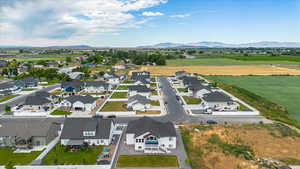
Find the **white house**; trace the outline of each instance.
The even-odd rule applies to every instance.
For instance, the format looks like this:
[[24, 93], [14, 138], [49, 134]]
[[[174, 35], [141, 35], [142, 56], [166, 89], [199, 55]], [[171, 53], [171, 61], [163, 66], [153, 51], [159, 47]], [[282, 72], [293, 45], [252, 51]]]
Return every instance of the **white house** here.
[[70, 108], [71, 110], [78, 111], [92, 111], [95, 107], [96, 109], [96, 99], [93, 97], [88, 95], [84, 96], [78, 95], [73, 95], [66, 98], [61, 102], [61, 106], [64, 107]]
[[60, 141], [62, 145], [76, 146], [83, 145], [85, 142], [89, 145], [104, 145], [106, 146], [111, 144], [114, 128], [115, 130], [115, 124], [113, 120], [112, 119], [90, 118], [67, 118], [64, 122], [64, 126], [61, 135], [61, 139]]
[[112, 85], [109, 84], [103, 81], [89, 81], [85, 82], [85, 84], [84, 91], [90, 93], [101, 93], [109, 91], [113, 90], [112, 89]]
[[133, 85], [128, 87], [129, 91], [129, 97], [133, 96], [138, 94], [147, 97], [145, 98], [150, 98], [151, 94], [151, 90], [146, 86], [142, 85]]
[[191, 85], [188, 89], [188, 91], [189, 95], [194, 97], [197, 98], [201, 98], [206, 94], [212, 93], [211, 92], [211, 91], [210, 87], [196, 84], [195, 85]]
[[127, 107], [129, 110], [140, 111], [145, 111], [151, 107], [150, 100], [148, 99], [144, 96], [138, 94], [136, 95], [135, 95], [129, 98], [128, 101]]
[[130, 145], [134, 146], [135, 151], [140, 151], [146, 153], [169, 153], [171, 149], [176, 149], [177, 145], [177, 141], [175, 128], [172, 122], [169, 122], [165, 123], [156, 121], [148, 117], [144, 117], [139, 119], [131, 121], [128, 124], [126, 134], [126, 144], [130, 146]]
[[235, 102], [228, 96], [223, 93], [219, 92], [213, 92], [206, 94], [202, 97], [203, 103], [202, 103], [206, 108], [210, 108], [216, 111], [222, 111], [237, 110], [239, 106], [239, 104]]

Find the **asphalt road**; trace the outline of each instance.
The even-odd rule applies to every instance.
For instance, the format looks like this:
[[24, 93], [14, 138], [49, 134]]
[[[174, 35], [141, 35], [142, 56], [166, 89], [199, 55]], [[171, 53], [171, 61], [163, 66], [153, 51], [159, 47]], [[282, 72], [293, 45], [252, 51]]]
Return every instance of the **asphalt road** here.
[[[0, 114], [6, 113], [5, 112], [5, 105], [11, 105], [9, 106], [13, 107], [24, 102], [27, 96], [32, 95], [35, 93], [31, 93], [33, 94], [19, 96], [18, 98], [14, 99], [13, 99], [7, 103], [0, 103]], [[52, 90], [60, 86], [60, 84], [54, 84], [56, 85], [51, 85], [37, 91], [47, 91], [47, 92]]]

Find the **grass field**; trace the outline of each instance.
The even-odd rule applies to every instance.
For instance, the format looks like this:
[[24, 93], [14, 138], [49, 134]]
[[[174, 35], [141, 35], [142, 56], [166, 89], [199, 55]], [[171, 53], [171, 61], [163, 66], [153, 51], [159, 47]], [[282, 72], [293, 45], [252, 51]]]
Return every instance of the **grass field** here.
[[277, 124], [262, 125], [258, 124], [232, 125], [219, 125], [211, 126], [195, 124], [187, 124], [182, 129], [182, 136], [192, 169], [248, 169], [252, 168], [253, 169], [264, 168], [261, 164], [257, 163], [257, 158], [268, 158], [284, 162], [280, 165], [292, 165], [290, 164], [299, 165], [300, 163], [300, 139], [299, 135], [296, 131], [292, 130], [285, 126]]
[[127, 98], [127, 94], [129, 93], [126, 92], [117, 92], [113, 93], [113, 95], [111, 97], [111, 99], [120, 99]]
[[22, 91], [32, 91], [37, 89], [34, 88], [26, 88], [22, 89]]
[[122, 106], [128, 102], [116, 101], [112, 101], [114, 102], [106, 102], [106, 103], [102, 109], [100, 110], [105, 112], [116, 111], [129, 111], [124, 107]]
[[123, 86], [120, 86], [116, 89], [119, 90], [128, 90], [128, 86], [121, 85]]
[[102, 152], [102, 146], [91, 146], [87, 148], [78, 150], [77, 152], [71, 152], [67, 151], [66, 147], [62, 146], [59, 144], [57, 144], [55, 148], [51, 150], [43, 160], [43, 164], [50, 165], [55, 165], [62, 164], [60, 165], [71, 164], [96, 164], [97, 156], [98, 155]]
[[160, 106], [160, 105], [159, 101], [157, 101], [151, 100], [150, 104], [153, 106]]
[[242, 76], [238, 77], [228, 76], [208, 76], [207, 78], [218, 82], [222, 82], [230, 85], [234, 85], [245, 89], [267, 99], [274, 102], [279, 104], [287, 108], [292, 117], [300, 122], [300, 104], [297, 103], [296, 100], [300, 101], [300, 76]]
[[0, 103], [3, 102], [7, 101], [8, 100], [12, 99], [18, 96], [21, 96], [17, 94], [14, 95], [5, 96], [1, 98], [0, 99]]
[[184, 71], [182, 70], [192, 73], [196, 73], [204, 75], [231, 75], [235, 76], [246, 75], [300, 75], [300, 70], [274, 66], [268, 65], [234, 65], [210, 66], [207, 65], [203, 66], [144, 66], [136, 70], [130, 72], [139, 71], [148, 71], [154, 76], [170, 75], [174, 75], [176, 71]]
[[71, 112], [61, 110], [56, 110], [52, 112], [51, 115], [69, 115], [73, 113]]
[[117, 163], [117, 167], [122, 168], [126, 168], [130, 167], [137, 168], [178, 168], [179, 166], [178, 160], [177, 156], [173, 155], [120, 155]]
[[9, 162], [11, 162], [15, 165], [22, 165], [29, 164], [42, 152], [40, 151], [34, 151], [30, 153], [13, 153], [13, 150], [4, 148], [6, 149], [0, 149], [0, 165], [5, 165]]
[[[295, 65], [300, 65], [300, 62], [295, 61], [277, 60], [241, 60], [226, 58], [201, 58], [199, 59], [181, 59], [171, 60], [167, 60], [167, 65], [172, 66], [179, 66], [198, 65], [267, 65], [274, 64]], [[239, 57], [242, 58], [244, 57]]]
[[200, 99], [188, 96], [183, 96], [183, 98], [186, 102], [188, 104], [199, 104], [203, 101]]

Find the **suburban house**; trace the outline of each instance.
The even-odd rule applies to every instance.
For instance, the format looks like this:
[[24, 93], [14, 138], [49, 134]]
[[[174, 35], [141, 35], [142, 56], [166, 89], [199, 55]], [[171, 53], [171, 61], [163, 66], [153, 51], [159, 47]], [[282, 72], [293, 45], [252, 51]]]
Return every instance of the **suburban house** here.
[[61, 106], [64, 107], [65, 107], [71, 110], [78, 111], [92, 111], [95, 107], [96, 109], [96, 99], [93, 97], [89, 95], [84, 96], [78, 95], [73, 95], [66, 98], [61, 102]]
[[146, 97], [138, 94], [136, 95], [135, 95], [131, 97], [129, 97], [127, 105], [127, 107], [129, 110], [140, 111], [145, 111], [151, 107], [150, 100], [146, 98], [148, 97]]
[[223, 93], [219, 92], [213, 92], [206, 94], [202, 97], [203, 103], [202, 103], [205, 107], [210, 108], [214, 110], [220, 111], [237, 110], [239, 106], [239, 104], [235, 103], [231, 98]]
[[84, 76], [85, 74], [82, 72], [72, 72], [68, 73], [68, 76], [73, 80], [81, 80]]
[[109, 84], [103, 81], [89, 81], [85, 82], [85, 84], [84, 91], [90, 93], [101, 93], [109, 91], [113, 90], [112, 89], [112, 85]]
[[109, 79], [110, 78], [118, 76], [113, 72], [107, 72], [102, 76], [106, 79]]
[[211, 93], [211, 90], [209, 86], [205, 86], [201, 84], [197, 85], [199, 84], [191, 84], [188, 89], [188, 91], [189, 95], [194, 97], [197, 98], [202, 98], [204, 95], [205, 94]]
[[15, 85], [16, 84], [12, 81], [8, 82], [2, 83], [0, 85], [0, 95], [3, 95], [1, 94], [5, 95], [14, 93], [18, 91], [20, 89]]
[[38, 112], [44, 112], [48, 111], [53, 107], [53, 103], [48, 99], [44, 97], [37, 95], [33, 95], [35, 96], [27, 96], [23, 105], [22, 109], [23, 111]]
[[150, 72], [149, 72], [143, 71], [145, 72], [132, 72], [131, 80], [132, 79], [134, 81], [141, 80], [139, 79], [144, 79], [148, 81], [150, 81]]
[[165, 123], [156, 121], [148, 117], [144, 117], [139, 119], [131, 121], [128, 124], [126, 134], [126, 144], [129, 145], [133, 145], [136, 152], [137, 151], [141, 151], [145, 153], [167, 153], [172, 149], [176, 149], [176, 142], [177, 144], [176, 133], [175, 128], [172, 122], [167, 122]]
[[148, 79], [143, 76], [137, 76], [139, 77], [135, 78], [134, 83], [136, 85], [144, 85], [148, 87], [150, 87], [150, 79]]
[[177, 71], [179, 72], [175, 72], [175, 74], [176, 78], [180, 78], [184, 76], [187, 76], [189, 74], [185, 71]]
[[36, 93], [35, 91], [35, 96], [37, 96], [45, 98], [49, 100], [53, 103], [54, 103], [54, 104], [59, 102], [59, 97], [48, 92], [44, 91], [37, 91]]
[[138, 94], [147, 97], [145, 98], [150, 98], [151, 94], [151, 90], [146, 86], [142, 85], [133, 85], [128, 87], [129, 91], [129, 94], [128, 92], [129, 97], [133, 96]]
[[61, 84], [61, 88], [62, 90], [70, 95], [73, 95], [79, 92], [84, 89], [84, 82], [78, 81], [71, 81], [69, 82], [62, 82]]
[[18, 120], [20, 119], [16, 120], [12, 120], [0, 121], [0, 147], [5, 147], [28, 148], [45, 146], [48, 144], [59, 135], [59, 131], [61, 130], [61, 124], [58, 122], [53, 121], [55, 120], [41, 119], [37, 120], [27, 119]]
[[31, 76], [27, 76], [29, 77], [26, 77], [19, 79], [15, 81], [15, 85], [19, 88], [23, 88], [34, 87], [38, 86], [38, 82], [39, 82], [38, 80]]
[[78, 146], [83, 145], [85, 142], [89, 145], [110, 145], [111, 143], [112, 138], [115, 125], [114, 121], [112, 119], [92, 118], [67, 118], [64, 123], [64, 125], [61, 136], [61, 145]]

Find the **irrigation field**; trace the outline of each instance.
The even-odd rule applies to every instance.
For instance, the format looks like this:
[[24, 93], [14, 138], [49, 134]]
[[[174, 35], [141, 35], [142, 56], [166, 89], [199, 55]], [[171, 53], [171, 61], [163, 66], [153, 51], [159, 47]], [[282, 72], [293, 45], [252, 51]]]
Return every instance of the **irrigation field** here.
[[286, 107], [294, 119], [300, 121], [300, 76], [208, 76], [207, 78], [218, 82], [222, 82], [230, 85], [234, 85], [245, 89], [263, 97], [269, 100], [279, 104]]
[[230, 75], [234, 76], [249, 75], [300, 75], [300, 70], [287, 68], [286, 67], [282, 67], [267, 65], [231, 65], [229, 66], [143, 66], [139, 69], [134, 71], [147, 71], [151, 72], [151, 75], [156, 76], [170, 75], [174, 75], [176, 73], [175, 72], [184, 70], [191, 73], [196, 73], [204, 75]]

